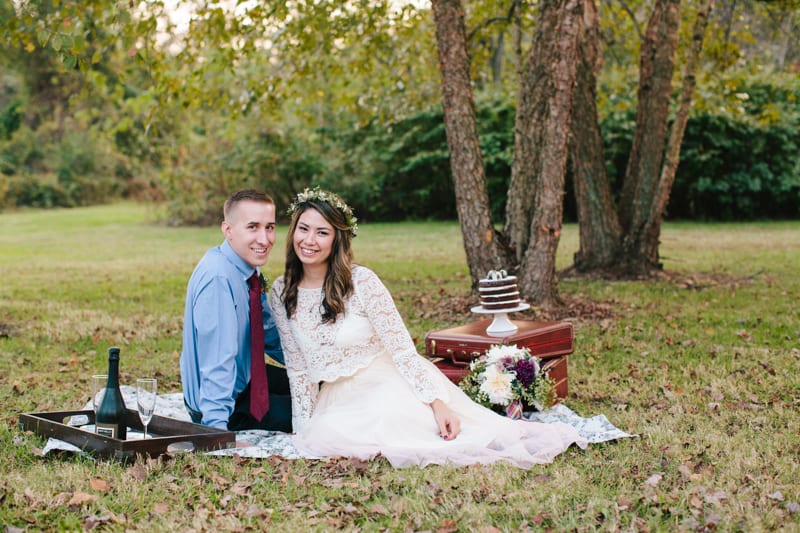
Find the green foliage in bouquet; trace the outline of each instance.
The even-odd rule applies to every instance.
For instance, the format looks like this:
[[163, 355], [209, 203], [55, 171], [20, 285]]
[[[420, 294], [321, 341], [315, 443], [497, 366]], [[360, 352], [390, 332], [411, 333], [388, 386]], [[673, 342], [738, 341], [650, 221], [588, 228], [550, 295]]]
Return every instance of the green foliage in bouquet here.
[[553, 405], [556, 401], [555, 386], [546, 371], [543, 371], [540, 359], [531, 354], [527, 348], [520, 348], [515, 345], [494, 345], [482, 356], [473, 361], [470, 366], [470, 372], [464, 377], [459, 386], [474, 401], [488, 408], [511, 416], [519, 413], [520, 408], [527, 410], [535, 409], [540, 411]]

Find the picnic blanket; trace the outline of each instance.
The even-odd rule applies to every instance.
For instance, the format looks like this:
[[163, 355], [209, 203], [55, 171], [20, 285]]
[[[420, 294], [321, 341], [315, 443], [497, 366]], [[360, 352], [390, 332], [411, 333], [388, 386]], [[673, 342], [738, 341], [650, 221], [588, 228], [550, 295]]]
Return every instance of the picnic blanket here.
[[[602, 414], [587, 418], [582, 417], [562, 403], [542, 412], [528, 412], [523, 415], [527, 419], [540, 422], [563, 422], [572, 426], [591, 443], [597, 443], [635, 436], [618, 429]], [[242, 457], [260, 457], [279, 456], [290, 459], [315, 457], [302, 454], [294, 447], [291, 435], [283, 432], [259, 430], [236, 431], [236, 442], [247, 442], [249, 446], [205, 452], [212, 455], [226, 456], [238, 455]], [[186, 421], [191, 421], [184, 406], [182, 393], [159, 394], [154, 414]], [[80, 448], [51, 437], [43, 450], [43, 455], [54, 450], [81, 452]], [[130, 409], [136, 410], [136, 389], [130, 386], [120, 386], [126, 406]], [[92, 409], [91, 401], [82, 409], [87, 410]]]

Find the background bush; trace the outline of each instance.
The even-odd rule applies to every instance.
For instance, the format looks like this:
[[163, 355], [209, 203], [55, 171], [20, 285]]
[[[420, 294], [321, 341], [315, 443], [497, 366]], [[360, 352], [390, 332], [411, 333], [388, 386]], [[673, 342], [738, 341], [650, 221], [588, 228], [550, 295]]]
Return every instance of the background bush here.
[[[34, 130], [21, 120], [22, 97], [10, 100], [0, 112], [0, 174], [0, 206], [68, 207], [101, 203], [120, 197], [166, 199], [167, 219], [171, 224], [206, 224], [219, 222], [219, 206], [232, 189], [247, 186], [263, 187], [276, 197], [280, 216], [296, 192], [313, 183], [338, 191], [354, 205], [361, 219], [382, 221], [456, 219], [456, 212], [442, 112], [438, 105], [399, 120], [383, 122], [376, 119], [360, 128], [316, 129], [310, 126], [262, 123], [261, 116], [216, 116], [211, 112], [201, 120], [176, 111], [158, 132], [142, 135], [142, 103], [134, 98], [124, 101], [135, 121], [123, 113], [103, 129], [87, 119], [61, 126], [43, 121]], [[800, 80], [752, 76], [724, 83], [726, 89], [709, 101], [700, 97], [686, 129], [678, 170], [666, 214], [667, 219], [718, 220], [791, 219], [800, 218]], [[514, 107], [508, 99], [485, 96], [478, 100], [477, 117], [492, 212], [495, 222], [503, 222], [513, 151]], [[614, 98], [601, 102], [601, 123], [609, 180], [616, 195], [621, 189], [635, 123], [635, 94], [603, 87]], [[567, 221], [576, 221], [571, 179], [568, 175], [564, 214]]]
[[[693, 115], [688, 123], [683, 142], [681, 158], [666, 215], [667, 219], [720, 220], [791, 219], [800, 218], [800, 112], [781, 112], [776, 120], [757, 120], [764, 108], [751, 103], [748, 115], [734, 116], [704, 112]], [[442, 114], [439, 110], [429, 110], [388, 126], [376, 125], [340, 140], [342, 150], [349, 155], [338, 168], [327, 170], [321, 184], [342, 192], [356, 207], [361, 216], [381, 220], [420, 219], [455, 219], [456, 213]], [[482, 104], [477, 113], [493, 218], [498, 222], [504, 221], [506, 197], [513, 151], [513, 108], [509, 103], [490, 101]], [[621, 190], [636, 121], [633, 99], [625, 110], [610, 112], [600, 123], [606, 150], [606, 164], [612, 189], [617, 195]], [[571, 181], [569, 176], [564, 215], [569, 222], [577, 220]], [[791, 103], [793, 94], [760, 87], [753, 92]]]

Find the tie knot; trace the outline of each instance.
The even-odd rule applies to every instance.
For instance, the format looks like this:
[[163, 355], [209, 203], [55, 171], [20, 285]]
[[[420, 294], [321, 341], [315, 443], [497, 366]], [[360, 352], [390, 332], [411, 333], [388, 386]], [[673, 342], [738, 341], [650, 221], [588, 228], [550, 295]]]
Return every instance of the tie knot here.
[[256, 270], [248, 279], [248, 284], [251, 290], [252, 289], [256, 289], [260, 290], [260, 283], [258, 273]]

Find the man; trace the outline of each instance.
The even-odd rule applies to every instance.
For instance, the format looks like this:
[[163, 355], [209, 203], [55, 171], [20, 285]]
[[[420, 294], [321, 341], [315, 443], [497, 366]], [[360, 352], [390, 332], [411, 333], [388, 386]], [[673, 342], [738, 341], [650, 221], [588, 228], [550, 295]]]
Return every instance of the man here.
[[[225, 239], [221, 245], [208, 250], [196, 267], [188, 283], [183, 328], [183, 346], [180, 363], [185, 405], [194, 422], [217, 428], [230, 430], [263, 429], [291, 432], [291, 405], [288, 380], [285, 369], [275, 364], [264, 365], [257, 359], [250, 360], [253, 352], [263, 359], [265, 351], [275, 361], [282, 364], [283, 356], [278, 335], [267, 300], [259, 267], [263, 266], [275, 241], [276, 208], [273, 199], [261, 191], [247, 189], [234, 192], [224, 204], [221, 229]], [[252, 325], [264, 331], [251, 330], [251, 302], [256, 314], [260, 302], [262, 318]], [[251, 404], [251, 395], [261, 399]]]

